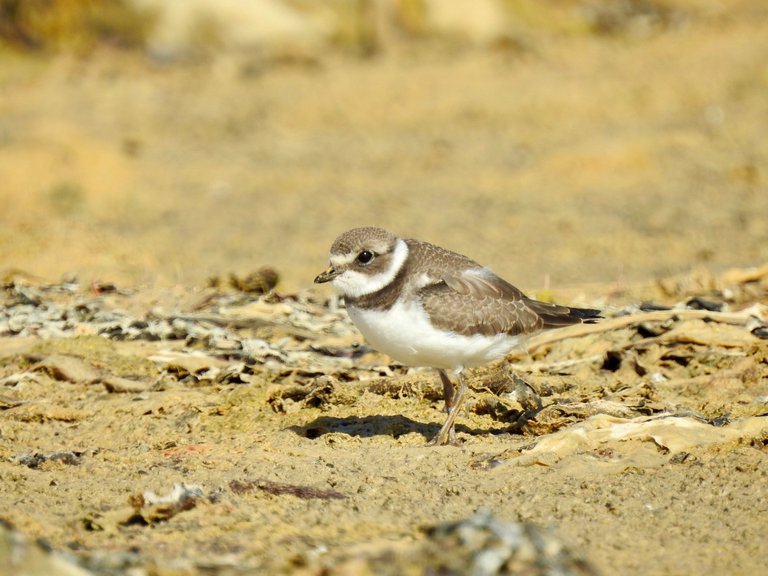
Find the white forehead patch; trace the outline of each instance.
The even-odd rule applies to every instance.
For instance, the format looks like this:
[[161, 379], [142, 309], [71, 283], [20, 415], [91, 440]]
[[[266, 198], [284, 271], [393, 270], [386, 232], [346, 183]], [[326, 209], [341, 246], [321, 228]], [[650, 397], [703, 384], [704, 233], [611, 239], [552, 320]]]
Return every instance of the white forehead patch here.
[[[359, 297], [377, 292], [391, 283], [406, 261], [409, 251], [407, 245], [402, 239], [398, 239], [393, 250], [390, 264], [387, 269], [377, 274], [371, 275], [355, 270], [347, 270], [333, 280], [333, 286], [342, 295], [354, 298]], [[333, 255], [330, 262], [334, 267], [343, 265], [341, 260], [338, 265], [335, 258], [346, 259], [344, 263], [349, 264], [357, 255]]]
[[348, 254], [332, 254], [329, 259], [331, 266], [335, 268], [339, 268], [344, 267], [352, 263], [356, 258], [358, 254], [352, 253]]

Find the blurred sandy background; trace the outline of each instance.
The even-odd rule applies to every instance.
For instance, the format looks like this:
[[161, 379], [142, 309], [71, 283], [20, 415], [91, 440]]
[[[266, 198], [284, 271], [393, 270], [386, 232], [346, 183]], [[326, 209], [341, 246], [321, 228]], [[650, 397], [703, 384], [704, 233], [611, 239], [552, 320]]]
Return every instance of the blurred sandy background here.
[[646, 280], [703, 266], [715, 271], [768, 260], [768, 196], [764, 187], [768, 149], [768, 6], [761, 0], [581, 1], [494, 1], [404, 0], [309, 2], [252, 1], [52, 0], [36, 3], [2, 0], [0, 68], [0, 267], [55, 280], [63, 274], [126, 284], [201, 284], [213, 275], [248, 272], [268, 263], [281, 271], [283, 290], [304, 288], [324, 265], [332, 238], [348, 227], [377, 224], [467, 253], [526, 289]]

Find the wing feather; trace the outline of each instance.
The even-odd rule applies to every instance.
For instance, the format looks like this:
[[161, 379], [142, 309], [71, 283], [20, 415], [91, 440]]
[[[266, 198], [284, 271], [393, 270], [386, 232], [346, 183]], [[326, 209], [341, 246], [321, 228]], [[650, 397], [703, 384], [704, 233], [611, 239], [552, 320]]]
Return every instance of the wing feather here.
[[468, 269], [461, 273], [445, 274], [442, 279], [424, 286], [418, 292], [426, 311], [434, 324], [444, 329], [467, 335], [477, 333], [488, 335], [503, 333], [511, 335], [532, 334], [544, 329], [556, 328], [584, 322], [594, 322], [600, 317], [598, 310], [575, 308], [533, 300], [525, 296], [520, 290], [485, 268]]
[[446, 284], [458, 293], [475, 297], [482, 297], [501, 298], [513, 300], [519, 300], [524, 298], [523, 293], [518, 289], [501, 278], [486, 268], [469, 268], [457, 273], [444, 274], [442, 279]]
[[405, 289], [419, 297], [425, 310], [435, 326], [464, 335], [476, 334], [493, 335], [500, 333], [512, 335], [531, 334], [547, 328], [555, 328], [583, 322], [594, 322], [599, 316], [599, 310], [572, 308], [533, 300], [525, 296], [523, 292], [491, 271], [465, 256], [425, 243], [406, 241], [411, 249], [410, 256], [415, 264], [414, 269], [424, 271]]

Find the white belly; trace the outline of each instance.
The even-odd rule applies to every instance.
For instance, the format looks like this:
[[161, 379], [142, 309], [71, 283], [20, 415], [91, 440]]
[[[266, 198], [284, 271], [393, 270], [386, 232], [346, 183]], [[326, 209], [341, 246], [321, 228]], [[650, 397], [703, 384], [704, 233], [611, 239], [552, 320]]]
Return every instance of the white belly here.
[[418, 303], [407, 305], [397, 302], [389, 311], [375, 311], [359, 309], [352, 306], [347, 307], [349, 316], [370, 344], [376, 349], [386, 354], [401, 363], [414, 366], [426, 366], [451, 370], [483, 365], [502, 357], [524, 342], [524, 337], [514, 337], [503, 334], [491, 336], [476, 335], [466, 336], [435, 329], [430, 322], [427, 315]]

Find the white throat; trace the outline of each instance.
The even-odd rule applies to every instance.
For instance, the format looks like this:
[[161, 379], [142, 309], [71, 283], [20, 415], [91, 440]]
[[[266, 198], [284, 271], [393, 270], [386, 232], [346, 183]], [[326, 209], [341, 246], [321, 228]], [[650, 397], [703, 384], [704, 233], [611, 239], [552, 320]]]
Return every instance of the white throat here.
[[377, 292], [392, 282], [404, 264], [409, 254], [409, 248], [403, 239], [397, 239], [390, 263], [387, 269], [374, 275], [368, 274], [354, 270], [347, 270], [333, 281], [333, 288], [344, 296], [354, 298], [365, 296]]

